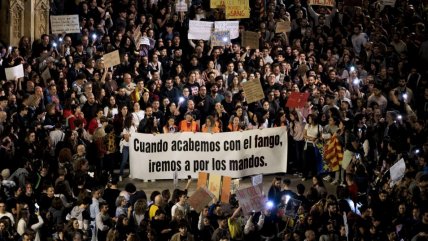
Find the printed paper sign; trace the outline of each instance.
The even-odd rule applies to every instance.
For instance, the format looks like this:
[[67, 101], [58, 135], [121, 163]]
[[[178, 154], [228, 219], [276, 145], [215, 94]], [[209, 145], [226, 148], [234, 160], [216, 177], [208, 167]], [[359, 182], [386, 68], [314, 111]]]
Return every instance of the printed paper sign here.
[[212, 193], [218, 198], [220, 197], [221, 190], [221, 180], [222, 176], [217, 174], [210, 174], [209, 180], [208, 183], [208, 190]]
[[112, 67], [120, 64], [120, 60], [119, 51], [117, 50], [112, 52], [111, 52], [104, 55], [103, 57], [106, 69], [107, 68]]
[[335, 2], [333, 1], [335, 0], [308, 0], [308, 4], [311, 5], [315, 5], [326, 6], [333, 7]]
[[302, 93], [298, 92], [292, 92], [289, 97], [287, 101], [286, 107], [291, 108], [303, 108], [305, 105], [309, 97], [309, 93], [307, 92]]
[[188, 7], [186, 2], [184, 1], [178, 1], [180, 2], [176, 3], [176, 12], [186, 12], [188, 11]]
[[146, 45], [150, 46], [151, 45], [150, 43], [150, 39], [147, 37], [141, 37], [139, 43], [139, 45]]
[[213, 22], [199, 21], [189, 20], [189, 26], [188, 39], [201, 40], [210, 40], [210, 38], [214, 23]]
[[231, 43], [230, 40], [230, 32], [228, 31], [216, 31], [212, 33], [211, 38], [211, 46], [223, 46], [227, 45]]
[[243, 213], [246, 215], [254, 211], [257, 212], [262, 210], [264, 206], [265, 202], [265, 199], [262, 194], [259, 188], [253, 186], [248, 188], [238, 190], [236, 193], [237, 198], [239, 201], [239, 205], [242, 209]]
[[239, 37], [239, 21], [216, 21], [214, 24], [214, 31], [229, 31], [230, 33], [230, 39], [235, 39]]
[[265, 98], [265, 96], [260, 81], [257, 79], [249, 81], [248, 81], [242, 84], [243, 89], [245, 93], [246, 99], [248, 104], [259, 101], [260, 100]]
[[77, 15], [56, 15], [58, 16], [51, 15], [50, 17], [51, 29], [53, 34], [72, 33], [80, 33], [80, 29], [79, 16]]
[[242, 34], [242, 46], [245, 47], [249, 46], [252, 49], [259, 49], [259, 33], [250, 31], [244, 31]]
[[15, 80], [16, 78], [20, 78], [24, 77], [24, 72], [23, 65], [21, 64], [16, 66], [8, 68], [5, 68], [5, 73], [7, 81], [8, 80]]
[[42, 73], [41, 75], [42, 79], [46, 81], [51, 78], [51, 76], [49, 68], [46, 68]]
[[192, 194], [194, 195], [190, 196], [188, 200], [187, 200], [190, 206], [194, 208], [196, 212], [200, 213], [204, 208], [206, 206], [211, 202], [212, 198], [209, 192], [206, 188], [199, 188]]
[[[263, 173], [263, 174], [283, 172], [287, 172], [287, 132], [286, 128], [278, 127], [276, 128], [266, 128], [262, 130], [250, 130], [242, 132], [226, 133], [218, 133], [214, 134], [206, 133], [191, 133], [187, 132], [170, 134], [157, 134], [157, 135], [137, 133], [133, 134], [130, 141], [130, 170], [131, 174], [134, 178], [146, 180], [151, 179], [171, 179], [175, 170], [182, 176], [190, 175], [194, 178], [197, 178], [200, 172], [205, 172], [210, 174], [209, 180], [212, 174], [217, 174], [234, 178], [238, 178]], [[202, 181], [198, 181], [198, 185], [203, 185]]]
[[276, 25], [275, 33], [286, 33], [291, 31], [291, 22], [289, 21], [285, 21], [281, 22], [277, 22]]

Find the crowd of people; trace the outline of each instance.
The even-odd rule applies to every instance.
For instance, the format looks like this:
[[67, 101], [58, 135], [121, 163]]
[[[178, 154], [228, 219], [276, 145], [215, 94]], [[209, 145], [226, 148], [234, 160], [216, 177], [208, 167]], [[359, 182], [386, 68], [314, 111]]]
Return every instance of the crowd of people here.
[[[250, 18], [239, 20], [239, 32], [254, 31], [259, 33], [259, 49], [241, 45], [241, 36], [224, 46], [211, 46], [210, 41], [188, 39], [189, 20], [210, 21], [225, 20], [224, 8], [211, 9], [209, 1], [191, 0], [187, 12], [175, 12], [175, 1], [161, 0], [86, 0], [68, 1], [52, 0], [51, 15], [78, 14], [81, 32], [70, 34], [45, 34], [32, 42], [28, 36], [23, 36], [16, 47], [3, 43], [0, 64], [0, 163], [1, 177], [0, 202], [0, 240], [115, 240], [186, 241], [329, 240], [428, 240], [428, 153], [427, 130], [428, 104], [428, 65], [427, 11], [423, 1], [412, 0], [398, 1], [392, 6], [373, 0], [334, 2], [332, 7], [308, 5], [305, 0], [250, 0]], [[159, 190], [148, 195], [131, 183], [122, 183], [129, 160], [129, 139], [135, 132], [149, 134], [183, 132], [230, 132], [274, 127], [288, 128], [288, 171], [302, 179], [294, 193], [289, 179], [275, 178], [267, 194], [266, 208], [258, 212], [244, 213], [233, 194], [228, 205], [215, 200], [198, 214], [187, 202], [188, 188], [193, 188], [190, 179], [185, 190]], [[260, 81], [266, 98], [248, 104], [242, 84], [248, 81]], [[287, 99], [294, 92], [309, 92], [308, 102], [301, 108], [286, 108]], [[103, 54], [119, 50], [121, 63], [113, 67], [105, 66]], [[6, 79], [4, 69], [23, 64], [24, 78]], [[288, 22], [292, 25], [290, 32], [276, 32], [277, 22]], [[285, 212], [290, 201], [300, 203], [292, 214]], [[390, 168], [404, 162], [405, 171], [399, 170]], [[338, 191], [329, 194], [326, 182]]]

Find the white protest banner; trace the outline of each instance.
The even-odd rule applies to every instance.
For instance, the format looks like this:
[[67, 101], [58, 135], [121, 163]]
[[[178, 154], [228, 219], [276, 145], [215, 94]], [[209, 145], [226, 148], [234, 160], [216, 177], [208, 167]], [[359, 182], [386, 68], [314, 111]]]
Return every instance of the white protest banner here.
[[265, 202], [265, 199], [262, 194], [259, 188], [253, 186], [243, 189], [241, 189], [236, 192], [236, 196], [239, 201], [239, 206], [241, 207], [244, 214], [245, 215], [254, 211], [257, 212], [262, 210], [264, 206]]
[[262, 173], [265, 174], [283, 172], [287, 172], [287, 133], [286, 128], [280, 127], [276, 128], [268, 128], [261, 130], [250, 130], [241, 132], [213, 134], [207, 133], [194, 133], [188, 132], [169, 134], [156, 134], [158, 135], [136, 133], [132, 135], [130, 142], [130, 170], [131, 174], [134, 178], [147, 180], [150, 179], [169, 179], [173, 176], [173, 172], [177, 170], [183, 176], [190, 175], [194, 178], [198, 177], [198, 172], [216, 173], [233, 178], [238, 178]]
[[389, 171], [390, 172], [391, 186], [392, 186], [403, 178], [405, 173], [406, 167], [406, 165], [403, 158], [402, 157], [399, 161], [392, 166], [391, 167]]
[[188, 6], [186, 2], [184, 1], [178, 1], [180, 2], [176, 3], [175, 8], [176, 6], [176, 12], [187, 12], [188, 10]]
[[229, 31], [230, 33], [230, 39], [235, 39], [239, 37], [239, 21], [216, 21], [214, 24], [214, 31]]
[[199, 21], [189, 20], [189, 26], [188, 39], [201, 40], [210, 40], [211, 33], [214, 23], [212, 22], [203, 21]]
[[24, 72], [23, 65], [21, 64], [16, 66], [8, 68], [5, 68], [5, 73], [7, 81], [8, 80], [15, 80], [16, 78], [20, 78], [24, 77]]
[[53, 34], [72, 33], [80, 33], [80, 29], [79, 16], [77, 15], [56, 15], [58, 16], [51, 15], [50, 17], [51, 29]]

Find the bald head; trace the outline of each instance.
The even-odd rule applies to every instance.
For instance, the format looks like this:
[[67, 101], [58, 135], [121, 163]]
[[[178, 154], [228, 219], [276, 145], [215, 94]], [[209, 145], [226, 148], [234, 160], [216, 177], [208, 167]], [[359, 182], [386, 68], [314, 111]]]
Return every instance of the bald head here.
[[162, 196], [163, 195], [159, 194], [155, 197], [154, 201], [157, 206], [161, 206], [162, 204]]

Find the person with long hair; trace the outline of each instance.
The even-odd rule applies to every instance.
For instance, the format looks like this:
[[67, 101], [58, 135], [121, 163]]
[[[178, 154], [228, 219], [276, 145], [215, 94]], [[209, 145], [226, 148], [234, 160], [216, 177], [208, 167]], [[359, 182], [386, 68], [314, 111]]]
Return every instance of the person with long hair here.
[[119, 177], [120, 181], [122, 181], [124, 169], [127, 164], [128, 164], [129, 160], [129, 141], [133, 133], [136, 133], [136, 129], [132, 124], [132, 116], [128, 114], [125, 118], [124, 123], [124, 127], [122, 132], [121, 135], [122, 138], [120, 142], [120, 148], [122, 155], [122, 160], [121, 158]]
[[114, 120], [113, 119], [118, 113], [118, 107], [117, 105], [115, 96], [111, 96], [110, 95], [108, 104], [104, 107], [104, 116], [110, 120]]
[[206, 133], [219, 133], [220, 131], [220, 129], [217, 125], [213, 116], [209, 115], [210, 116], [207, 116], [205, 124], [202, 125], [201, 132]]
[[163, 133], [174, 133], [178, 132], [178, 127], [175, 123], [175, 118], [172, 116], [171, 116], [167, 119], [167, 123], [163, 126]]
[[318, 123], [317, 119], [313, 114], [309, 114], [307, 118], [307, 123], [304, 129], [304, 137], [305, 141], [303, 159], [303, 174], [302, 181], [304, 181], [308, 178], [316, 175], [317, 173], [316, 165], [315, 160], [315, 146], [317, 142], [321, 136], [322, 131], [322, 127]]

